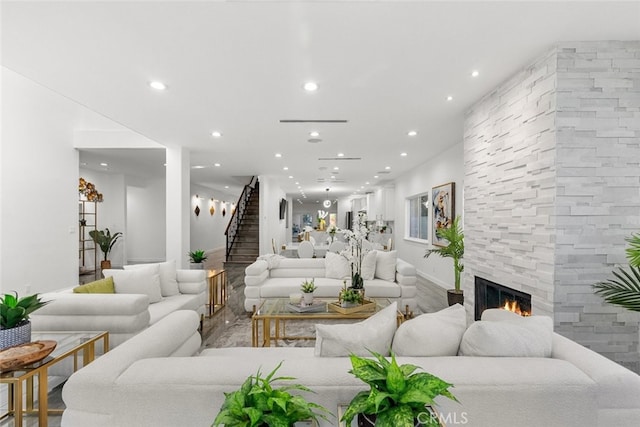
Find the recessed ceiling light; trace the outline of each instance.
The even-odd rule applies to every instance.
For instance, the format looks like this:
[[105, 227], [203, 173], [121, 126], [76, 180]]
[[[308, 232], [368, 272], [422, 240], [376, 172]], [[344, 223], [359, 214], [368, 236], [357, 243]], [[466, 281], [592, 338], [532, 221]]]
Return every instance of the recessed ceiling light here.
[[223, 187], [226, 189], [227, 189], [230, 187], [228, 186]]
[[413, 130], [409, 131], [407, 133], [408, 136], [412, 137], [417, 135], [417, 131]]
[[389, 170], [392, 168], [390, 166], [386, 166], [385, 169], [385, 170]]
[[400, 155], [404, 157], [408, 156], [407, 155], [407, 153], [406, 152], [402, 152]]
[[362, 186], [359, 188], [363, 189], [366, 187]]
[[292, 177], [291, 175], [287, 178], [292, 179], [293, 179], [293, 175]]
[[331, 179], [335, 179], [336, 178], [333, 174], [331, 177]]
[[471, 75], [472, 77], [476, 77], [479, 76], [479, 71], [475, 70], [473, 71], [472, 71]]
[[339, 170], [339, 167], [335, 166], [334, 168], [333, 166], [333, 170]]
[[304, 84], [304, 89], [309, 92], [313, 92], [317, 90], [318, 88], [318, 84], [315, 82], [309, 81]]
[[321, 134], [320, 133], [316, 131], [313, 131], [308, 134], [312, 137], [317, 137]]
[[277, 158], [281, 158], [282, 156], [282, 154], [278, 153], [276, 153], [275, 156]]
[[80, 165], [83, 166], [87, 166], [87, 163], [85, 162], [81, 162]]
[[100, 163], [100, 166], [107, 167], [108, 165], [109, 164], [102, 162], [104, 163]]
[[167, 163], [165, 163], [162, 165], [166, 167], [167, 165]]
[[168, 87], [165, 84], [159, 81], [152, 81], [148, 84], [154, 89], [159, 90], [164, 90]]
[[221, 166], [220, 163], [214, 163], [215, 168], [216, 167], [220, 167]]
[[296, 185], [299, 185], [299, 182], [295, 182]]
[[284, 165], [283, 170], [285, 170], [285, 171], [289, 169], [286, 165], [285, 167]]
[[452, 101], [453, 99], [453, 97], [449, 95], [450, 96], [447, 96], [446, 100], [448, 101]]
[[344, 157], [344, 153], [338, 153], [337, 156], [340, 157]]
[[380, 176], [376, 175], [375, 174], [374, 179], [378, 179], [379, 177]]
[[299, 186], [296, 188], [300, 189], [303, 187]]
[[369, 185], [371, 183], [369, 182], [365, 182], [366, 185]]
[[205, 167], [206, 166], [199, 165], [195, 165], [191, 167], [193, 168], [191, 169], [201, 169]]
[[220, 138], [222, 135], [223, 134], [219, 131], [214, 131], [211, 133], [212, 137], [216, 138]]

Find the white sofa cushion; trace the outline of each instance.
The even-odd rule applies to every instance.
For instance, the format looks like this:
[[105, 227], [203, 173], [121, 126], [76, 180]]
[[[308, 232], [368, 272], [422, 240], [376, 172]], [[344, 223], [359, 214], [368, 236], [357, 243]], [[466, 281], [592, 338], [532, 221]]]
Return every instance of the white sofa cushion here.
[[126, 270], [131, 269], [135, 269], [146, 266], [157, 265], [159, 269], [160, 284], [162, 297], [171, 296], [179, 293], [178, 283], [176, 277], [176, 264], [175, 260], [154, 264], [141, 264], [127, 265], [123, 267]]
[[380, 279], [393, 282], [395, 280], [395, 276], [397, 260], [397, 251], [384, 252], [386, 251], [377, 251], [376, 260], [375, 273], [375, 277]]
[[466, 318], [466, 312], [463, 306], [459, 304], [455, 304], [438, 312], [423, 314], [413, 319], [406, 321], [400, 325], [394, 336], [392, 348], [395, 354], [399, 356], [456, 356], [463, 336], [467, 327]]
[[345, 280], [350, 278], [351, 272], [349, 263], [347, 259], [341, 255], [327, 251], [325, 259], [325, 277], [329, 278]]
[[371, 356], [370, 350], [388, 356], [392, 340], [397, 327], [397, 303], [394, 302], [376, 314], [360, 322], [353, 324], [338, 324], [334, 325], [316, 324], [316, 335], [315, 356], [328, 357], [348, 356], [352, 353], [361, 356]]
[[377, 251], [371, 250], [364, 255], [361, 267], [361, 275], [364, 280], [370, 280], [374, 279], [376, 269], [376, 265]]
[[108, 269], [103, 271], [104, 277], [113, 277], [116, 293], [137, 294], [144, 294], [148, 296], [150, 303], [155, 303], [161, 301], [162, 297], [160, 285], [159, 266], [156, 264], [152, 265], [148, 265], [129, 270], [120, 270]]
[[551, 357], [553, 334], [553, 323], [551, 318], [544, 316], [533, 316], [514, 321], [493, 321], [483, 320], [474, 322], [466, 331], [461, 341], [459, 354], [465, 356], [519, 357]]

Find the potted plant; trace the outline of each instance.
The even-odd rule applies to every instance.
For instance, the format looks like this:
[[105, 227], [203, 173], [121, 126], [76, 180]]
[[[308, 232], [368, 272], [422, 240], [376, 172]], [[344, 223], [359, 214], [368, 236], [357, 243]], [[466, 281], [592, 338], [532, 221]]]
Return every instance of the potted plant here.
[[101, 269], [111, 269], [111, 262], [108, 258], [109, 254], [117, 240], [122, 236], [122, 232], [116, 232], [112, 236], [109, 229], [105, 227], [105, 230], [93, 230], [89, 231], [89, 235], [93, 240], [96, 245], [100, 247], [104, 255], [104, 260], [101, 261]]
[[327, 409], [317, 404], [308, 401], [299, 395], [293, 395], [288, 391], [295, 390], [306, 392], [313, 392], [306, 387], [299, 384], [290, 384], [277, 388], [272, 387], [274, 381], [289, 381], [295, 379], [291, 377], [273, 377], [283, 363], [281, 362], [263, 379], [259, 369], [255, 376], [249, 376], [239, 390], [229, 393], [225, 393], [225, 400], [219, 412], [214, 421], [213, 426], [237, 427], [241, 426], [246, 427], [262, 426], [287, 427], [293, 426], [296, 421], [314, 420], [318, 422], [318, 418], [328, 419], [325, 414], [330, 414]]
[[48, 303], [41, 300], [38, 294], [19, 298], [17, 292], [13, 294], [9, 293], [0, 298], [0, 350], [12, 346], [26, 343], [31, 341], [31, 324], [29, 320], [29, 315], [36, 310], [42, 307]]
[[454, 289], [447, 290], [448, 302], [449, 306], [453, 305], [457, 303], [464, 304], [464, 296], [463, 292], [460, 288], [461, 273], [464, 268], [462, 261], [464, 254], [464, 234], [460, 224], [460, 218], [458, 215], [452, 223], [451, 227], [438, 229], [436, 233], [439, 238], [448, 240], [447, 246], [427, 250], [424, 256], [426, 258], [435, 253], [445, 258], [448, 257], [453, 259], [454, 265], [454, 274], [455, 280], [454, 285]]
[[633, 235], [625, 240], [629, 243], [629, 247], [625, 250], [628, 261], [628, 271], [622, 267], [617, 267], [612, 273], [616, 279], [611, 279], [597, 283], [593, 286], [595, 293], [604, 297], [605, 301], [611, 304], [618, 305], [632, 311], [640, 312], [640, 234], [631, 234]]
[[351, 288], [344, 288], [340, 291], [339, 298], [341, 307], [345, 308], [352, 307], [359, 304], [363, 304], [363, 298], [362, 293], [358, 290]]
[[202, 269], [205, 267], [204, 266], [203, 262], [207, 259], [207, 255], [206, 255], [204, 250], [196, 250], [188, 253], [188, 255], [190, 259], [191, 265], [191, 269]]
[[414, 373], [418, 366], [407, 364], [399, 366], [392, 352], [390, 361], [378, 353], [371, 351], [375, 359], [361, 357], [354, 355], [350, 356], [353, 369], [348, 371], [370, 386], [370, 391], [360, 391], [350, 402], [341, 420], [350, 426], [353, 419], [357, 414], [359, 426], [377, 426], [412, 427], [416, 425], [431, 426], [441, 426], [438, 417], [430, 408], [435, 404], [434, 399], [439, 396], [443, 396], [458, 402], [449, 389], [452, 385], [435, 376], [425, 372]]
[[314, 280], [316, 279], [313, 279], [310, 281], [305, 280], [301, 285], [301, 290], [303, 294], [303, 300], [305, 304], [305, 305], [310, 306], [313, 302], [313, 293], [317, 288], [315, 285]]

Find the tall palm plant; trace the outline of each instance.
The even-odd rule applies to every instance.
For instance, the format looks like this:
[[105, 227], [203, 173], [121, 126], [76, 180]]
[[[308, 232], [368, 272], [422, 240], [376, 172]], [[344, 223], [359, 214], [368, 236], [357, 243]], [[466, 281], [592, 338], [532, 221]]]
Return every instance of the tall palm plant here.
[[464, 254], [464, 234], [460, 224], [460, 216], [457, 216], [452, 223], [451, 227], [438, 229], [436, 233], [439, 238], [449, 241], [447, 246], [427, 250], [424, 256], [426, 258], [435, 253], [443, 257], [448, 257], [453, 259], [454, 264], [455, 286], [456, 292], [460, 292], [460, 281], [461, 273], [464, 268], [462, 261]]
[[640, 312], [640, 234], [633, 234], [625, 240], [629, 243], [626, 253], [629, 264], [628, 270], [622, 267], [617, 267], [612, 273], [616, 279], [611, 279], [594, 284], [595, 293], [604, 297], [605, 301], [611, 304], [618, 305], [629, 310]]

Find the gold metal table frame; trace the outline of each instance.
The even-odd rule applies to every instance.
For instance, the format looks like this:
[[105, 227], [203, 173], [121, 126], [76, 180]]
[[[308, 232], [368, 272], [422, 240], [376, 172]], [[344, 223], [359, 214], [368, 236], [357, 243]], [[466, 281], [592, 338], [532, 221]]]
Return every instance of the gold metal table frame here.
[[[270, 347], [272, 340], [277, 347], [278, 340], [314, 340], [316, 336], [288, 336], [286, 333], [286, 322], [290, 320], [320, 320], [324, 319], [335, 320], [363, 320], [369, 318], [391, 303], [388, 299], [380, 298], [373, 298], [376, 303], [376, 309], [373, 311], [363, 311], [347, 314], [331, 311], [327, 307], [327, 311], [302, 313], [287, 311], [286, 306], [290, 299], [286, 298], [269, 298], [261, 302], [260, 306], [254, 309], [252, 317], [252, 347]], [[402, 323], [405, 317], [399, 310], [397, 316], [398, 326]], [[319, 300], [330, 302], [337, 300], [334, 298], [318, 298], [313, 300]], [[271, 334], [273, 320], [273, 328], [275, 336]], [[262, 329], [262, 341], [260, 338], [260, 329]]]
[[[73, 368], [74, 372], [80, 367], [85, 366], [95, 360], [96, 354], [96, 343], [101, 340], [105, 354], [109, 348], [109, 337], [108, 332], [34, 332], [31, 340], [55, 339], [59, 344], [60, 348], [56, 348], [51, 354], [41, 361], [10, 371], [0, 373], [0, 384], [7, 384], [8, 400], [8, 411], [0, 416], [0, 420], [12, 415], [14, 416], [14, 426], [22, 427], [24, 414], [38, 414], [38, 426], [47, 427], [49, 414], [61, 414], [64, 409], [48, 409], [48, 368], [69, 357], [73, 357]], [[38, 406], [34, 406], [34, 387], [37, 382], [37, 398]], [[65, 345], [64, 339], [79, 340]], [[23, 395], [26, 395], [25, 406], [23, 409]], [[80, 355], [83, 363], [79, 365]], [[23, 389], [23, 382], [27, 385]]]
[[225, 306], [228, 296], [227, 288], [228, 288], [227, 272], [223, 269], [211, 269], [207, 271], [208, 289], [207, 317], [211, 318], [217, 311]]

